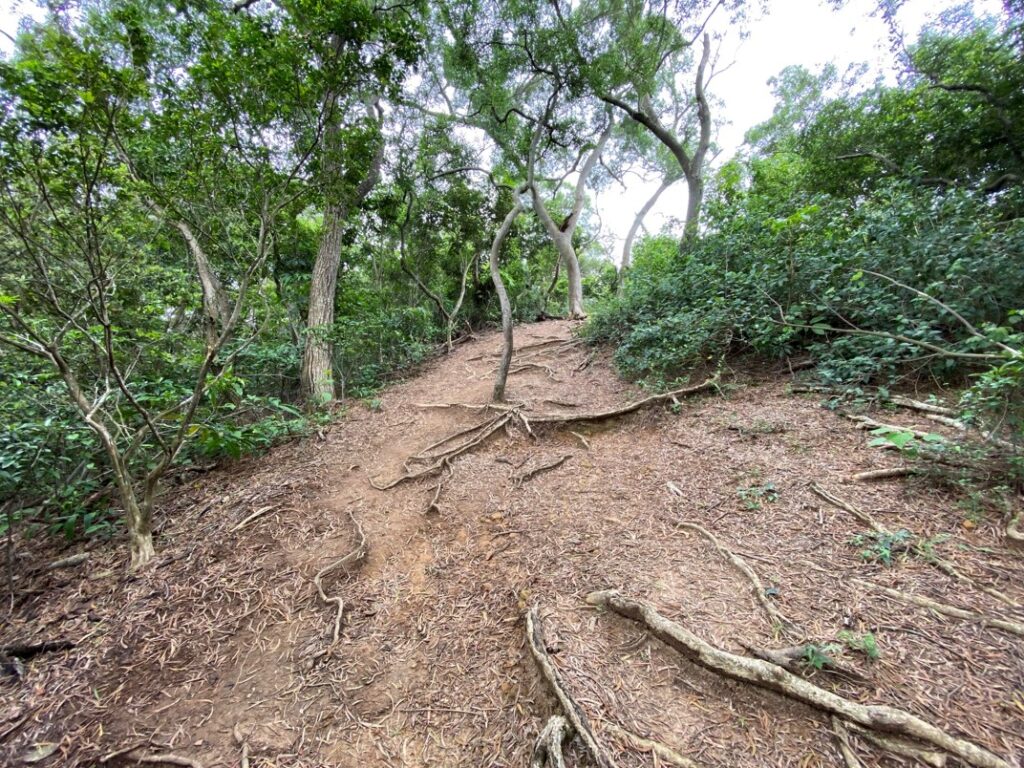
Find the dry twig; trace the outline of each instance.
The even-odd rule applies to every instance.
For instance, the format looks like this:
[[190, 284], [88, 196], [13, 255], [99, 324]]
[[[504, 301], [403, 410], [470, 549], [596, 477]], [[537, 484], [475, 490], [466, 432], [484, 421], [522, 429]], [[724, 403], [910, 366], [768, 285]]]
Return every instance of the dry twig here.
[[[326, 605], [336, 604], [336, 613], [333, 627], [332, 640], [332, 646], [338, 642], [340, 634], [341, 621], [344, 608], [344, 599], [339, 596], [329, 597], [323, 588], [322, 580], [327, 574], [342, 568], [348, 568], [364, 559], [367, 551], [366, 535], [350, 509], [346, 511], [357, 533], [358, 541], [356, 546], [344, 556], [334, 561], [318, 571], [313, 580], [320, 599]], [[319, 655], [326, 654], [326, 650]]]

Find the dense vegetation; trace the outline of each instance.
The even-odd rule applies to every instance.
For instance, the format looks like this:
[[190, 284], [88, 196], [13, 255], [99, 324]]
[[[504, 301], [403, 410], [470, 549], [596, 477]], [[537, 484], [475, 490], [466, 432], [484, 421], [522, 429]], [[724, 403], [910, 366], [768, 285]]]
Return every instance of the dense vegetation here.
[[[966, 383], [965, 414], [1015, 441], [1024, 429], [1024, 258], [1024, 143], [1024, 32], [1010, 5], [1004, 19], [947, 18], [905, 51], [898, 85], [842, 86], [834, 73], [788, 69], [776, 80], [779, 102], [774, 118], [752, 130], [741, 155], [710, 169], [717, 106], [708, 87], [716, 66], [707, 22], [715, 12], [742, 24], [743, 3], [588, 0], [570, 8], [545, 2], [411, 2], [380, 6], [360, 0], [164, 4], [134, 1], [66, 4], [25, 27], [0, 72], [0, 493], [5, 526], [89, 536], [110, 534], [116, 514], [126, 518], [135, 564], [152, 557], [153, 506], [166, 477], [179, 469], [258, 451], [329, 416], [321, 407], [336, 399], [368, 397], [388, 379], [485, 324], [512, 320], [591, 312], [590, 337], [615, 343], [622, 372], [657, 388], [722, 355], [752, 352], [771, 360], [809, 352], [828, 383], [885, 385], [908, 374]], [[618, 276], [590, 202], [589, 189], [623, 181], [631, 171], [687, 184], [689, 203], [677, 231], [641, 238]]]

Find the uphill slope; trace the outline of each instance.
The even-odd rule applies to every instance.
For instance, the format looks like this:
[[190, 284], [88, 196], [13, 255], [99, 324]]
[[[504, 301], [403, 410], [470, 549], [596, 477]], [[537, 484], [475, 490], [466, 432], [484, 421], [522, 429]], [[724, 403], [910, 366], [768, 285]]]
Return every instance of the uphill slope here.
[[[620, 766], [670, 764], [628, 733], [658, 742], [705, 766], [844, 766], [828, 716], [812, 708], [710, 672], [653, 639], [640, 625], [591, 608], [585, 595], [608, 587], [648, 601], [709, 643], [737, 654], [807, 642], [827, 644], [849, 675], [813, 674], [814, 682], [858, 702], [896, 705], [1013, 761], [1024, 757], [1024, 646], [1019, 635], [901, 603], [874, 585], [1021, 622], [1024, 613], [937, 570], [922, 552], [934, 552], [976, 582], [1024, 604], [1024, 558], [1003, 547], [998, 519], [963, 528], [963, 512], [950, 497], [920, 481], [849, 482], [850, 473], [899, 463], [813, 397], [790, 394], [788, 374], [763, 382], [732, 377], [722, 388], [613, 419], [562, 426], [531, 423], [531, 416], [611, 409], [644, 395], [616, 377], [606, 356], [574, 341], [570, 323], [546, 322], [520, 328], [507, 396], [524, 414], [430, 474], [381, 491], [375, 488], [423, 466], [408, 460], [445, 437], [483, 422], [496, 412], [446, 404], [486, 405], [500, 338], [496, 333], [466, 344], [368, 404], [358, 404], [320, 435], [194, 479], [166, 493], [155, 566], [142, 574], [124, 574], [117, 545], [95, 549], [86, 568], [33, 575], [1, 637], [4, 642], [66, 638], [76, 646], [30, 659], [21, 678], [1, 681], [0, 758], [18, 759], [54, 749], [41, 765], [132, 765], [139, 757], [171, 757], [201, 765], [347, 766], [521, 766], [528, 763], [536, 735], [559, 707], [525, 644], [524, 614], [535, 605], [544, 623], [547, 650], [610, 760]], [[857, 518], [814, 491], [813, 485], [867, 513], [890, 531], [911, 530], [922, 551], [890, 543], [891, 564], [871, 554], [882, 545]], [[848, 737], [865, 765], [900, 764], [861, 736]], [[696, 523], [757, 573], [763, 592], [695, 527]], [[576, 740], [566, 749], [570, 765], [592, 764]], [[877, 660], [851, 648], [876, 643]], [[773, 621], [767, 605], [786, 617], [786, 629]]]

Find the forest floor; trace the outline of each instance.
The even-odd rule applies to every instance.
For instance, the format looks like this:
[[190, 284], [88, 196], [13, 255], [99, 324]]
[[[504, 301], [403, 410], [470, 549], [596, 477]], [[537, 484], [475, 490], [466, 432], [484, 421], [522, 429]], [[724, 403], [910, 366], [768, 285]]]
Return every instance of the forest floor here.
[[[37, 654], [0, 678], [0, 763], [132, 766], [139, 757], [205, 766], [525, 766], [539, 730], [560, 709], [527, 646], [523, 614], [537, 606], [551, 657], [614, 765], [672, 765], [624, 731], [662, 743], [703, 766], [845, 766], [829, 717], [817, 709], [711, 672], [652, 638], [643, 625], [586, 604], [589, 591], [610, 588], [646, 600], [704, 640], [735, 654], [808, 642], [875, 636], [878, 660], [848, 649], [834, 652], [853, 675], [814, 672], [810, 680], [857, 702], [895, 705], [1019, 765], [1024, 756], [1024, 640], [997, 627], [939, 615], [868, 588], [874, 584], [1020, 622], [1024, 614], [977, 588], [992, 586], [1018, 605], [1024, 603], [1024, 554], [1003, 546], [1003, 521], [991, 514], [974, 521], [953, 494], [919, 478], [853, 482], [850, 473], [900, 464], [900, 456], [869, 446], [869, 435], [821, 404], [821, 396], [792, 394], [790, 371], [726, 376], [721, 388], [610, 420], [564, 425], [509, 426], [452, 460], [441, 475], [412, 480], [383, 491], [371, 487], [401, 476], [405, 460], [452, 433], [494, 417], [494, 412], [428, 404], [488, 402], [500, 336], [490, 333], [427, 365], [416, 377], [388, 388], [372, 404], [357, 404], [323, 433], [188, 480], [167, 490], [160, 512], [156, 563], [142, 573], [126, 574], [120, 542], [94, 545], [84, 566], [43, 571], [44, 543], [26, 543], [32, 557], [19, 560], [14, 612], [0, 634], [0, 644], [67, 640], [74, 647]], [[518, 358], [507, 396], [527, 415], [601, 410], [644, 396], [615, 375], [606, 354], [572, 342], [570, 323], [553, 321], [517, 328]], [[866, 524], [811, 490], [812, 483], [892, 529], [914, 532], [918, 555], [894, 545], [891, 565], [864, 557]], [[771, 605], [791, 622], [788, 637], [771, 621], [747, 577], [701, 535], [680, 522], [699, 523], [757, 572]], [[909, 765], [857, 735], [850, 744], [864, 765]], [[324, 603], [313, 584], [316, 573], [350, 553], [354, 555], [322, 577], [324, 594], [345, 601], [338, 642], [333, 641], [337, 603]], [[935, 568], [931, 552], [976, 581], [974, 587]], [[578, 739], [566, 749], [569, 765], [592, 764]], [[922, 425], [917, 414], [887, 413], [879, 420]]]

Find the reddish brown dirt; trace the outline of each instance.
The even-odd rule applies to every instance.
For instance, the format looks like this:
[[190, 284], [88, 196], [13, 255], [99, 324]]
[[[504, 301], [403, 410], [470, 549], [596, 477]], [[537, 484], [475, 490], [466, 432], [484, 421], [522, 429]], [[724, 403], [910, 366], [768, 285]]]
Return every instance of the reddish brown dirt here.
[[[357, 405], [324, 433], [171, 488], [164, 497], [155, 567], [129, 576], [119, 542], [95, 546], [86, 567], [31, 575], [45, 551], [20, 560], [19, 596], [1, 642], [67, 638], [77, 647], [30, 659], [22, 679], [0, 678], [0, 758], [15, 762], [40, 743], [58, 746], [42, 765], [92, 765], [109, 754], [136, 744], [140, 754], [175, 753], [209, 766], [240, 765], [239, 732], [255, 766], [522, 766], [545, 719], [558, 710], [525, 647], [523, 614], [538, 604], [552, 656], [612, 758], [621, 766], [660, 764], [612, 735], [608, 722], [661, 741], [708, 766], [842, 766], [826, 717], [817, 711], [699, 669], [647, 636], [637, 624], [591, 610], [582, 599], [590, 590], [611, 587], [648, 600], [710, 642], [732, 651], [793, 644], [776, 636], [745, 580], [702, 537], [675, 529], [676, 521], [700, 522], [752, 565], [805, 639], [828, 643], [843, 630], [874, 633], [882, 656], [875, 663], [848, 651], [842, 660], [866, 675], [868, 683], [837, 682], [819, 672], [813, 679], [861, 702], [899, 705], [1014, 762], [1024, 757], [1024, 645], [1020, 637], [902, 605], [851, 584], [853, 577], [1020, 620], [1024, 615], [948, 578], [918, 556], [898, 555], [892, 567], [864, 560], [850, 541], [864, 526], [807, 489], [813, 480], [893, 529], [908, 528], [922, 538], [952, 535], [934, 550], [966, 573], [1024, 603], [1024, 556], [1003, 547], [1001, 521], [991, 513], [968, 531], [956, 499], [924, 481], [847, 482], [849, 473], [898, 463], [851, 424], [821, 406], [820, 397], [789, 394], [789, 375], [765, 384], [728, 376], [723, 390], [594, 425], [502, 432], [456, 461], [438, 499], [440, 513], [424, 514], [438, 481], [424, 478], [381, 492], [368, 485], [400, 475], [406, 458], [447, 434], [487, 418], [479, 411], [418, 407], [431, 402], [486, 403], [499, 338], [488, 334], [383, 393], [378, 408]], [[526, 349], [520, 359], [539, 364], [511, 376], [508, 399], [527, 403], [529, 414], [602, 409], [642, 396], [612, 373], [607, 357], [580, 345]], [[329, 648], [334, 609], [319, 602], [311, 580], [318, 569], [351, 550], [357, 540], [347, 512], [364, 528], [369, 554], [357, 570], [327, 577], [324, 588], [346, 600], [341, 642]], [[518, 345], [571, 337], [570, 324], [550, 321], [517, 330]], [[511, 475], [569, 454], [567, 462], [516, 487]], [[900, 762], [855, 739], [864, 765], [896, 765]], [[239, 532], [231, 531], [246, 516], [269, 505], [274, 509]], [[570, 764], [589, 765], [578, 743], [572, 744]], [[775, 500], [754, 494], [770, 482], [778, 492]], [[133, 764], [115, 755], [106, 765]]]

